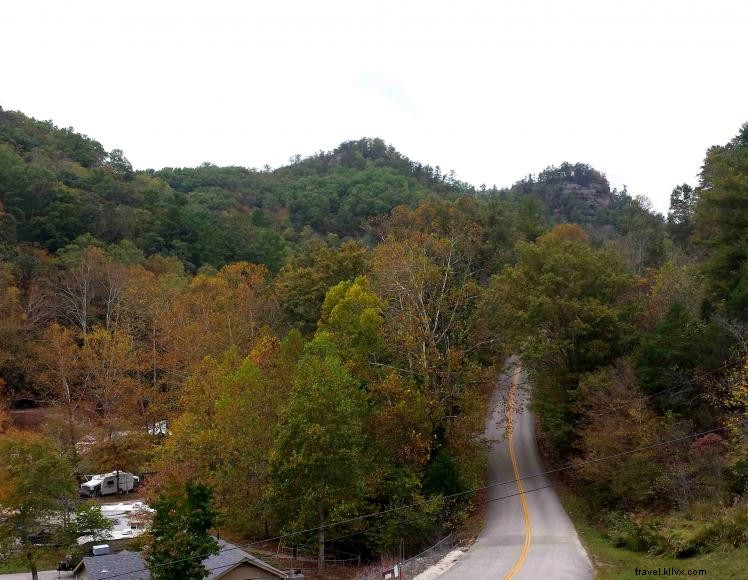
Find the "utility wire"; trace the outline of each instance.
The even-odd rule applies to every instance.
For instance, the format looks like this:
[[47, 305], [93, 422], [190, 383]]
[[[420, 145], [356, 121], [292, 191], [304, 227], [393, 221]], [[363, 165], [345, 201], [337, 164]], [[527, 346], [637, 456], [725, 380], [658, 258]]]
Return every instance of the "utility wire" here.
[[[332, 542], [382, 528], [393, 523], [398, 524], [408, 523], [422, 519], [433, 517], [435, 514], [422, 514], [413, 518], [398, 520], [384, 524], [374, 528], [370, 527], [359, 531], [329, 539], [328, 541]], [[554, 486], [550, 484], [543, 486], [506, 495], [477, 502], [473, 505], [485, 505], [492, 502], [516, 497], [522, 494], [551, 488]], [[107, 580], [131, 574], [136, 574], [148, 570], [146, 568], [100, 577], [104, 580]], [[211, 567], [207, 567], [205, 571], [213, 571], [235, 565], [236, 563]], [[183, 559], [165, 563], [158, 566], [167, 566], [197, 557]], [[226, 548], [218, 552], [228, 551], [248, 546], [236, 546], [232, 548]], [[257, 578], [249, 578], [245, 580], [257, 580]], [[261, 580], [267, 577], [258, 578]]]
[[[218, 552], [230, 551], [236, 549], [248, 548], [261, 543], [270, 542], [356, 522], [415, 507], [471, 494], [501, 486], [582, 467], [607, 461], [640, 452], [654, 449], [700, 437], [710, 434], [726, 430], [728, 426], [724, 426], [687, 435], [601, 457], [566, 465], [561, 467], [487, 485], [451, 494], [388, 509], [338, 521], [322, 526], [318, 526], [276, 536], [221, 550]], [[208, 557], [212, 554], [203, 554], [188, 557], [157, 565], [161, 567], [199, 558], [203, 559]], [[138, 572], [143, 570], [137, 570], [121, 574], [106, 576], [107, 579]], [[748, 420], [740, 421], [736, 426], [743, 426]]]
[[[411, 518], [392, 521], [373, 528], [371, 527], [355, 532], [339, 536], [329, 539], [331, 543], [339, 540], [369, 532], [373, 530], [379, 530], [394, 524], [403, 524], [433, 517], [437, 514], [422, 514]], [[506, 495], [474, 502], [472, 505], [476, 506], [480, 506], [488, 504], [492, 502], [519, 496], [523, 493], [527, 493], [552, 488], [553, 484], [548, 484], [520, 492], [516, 492]], [[445, 511], [443, 507], [441, 511]]]
[[700, 376], [696, 376], [681, 382], [669, 388], [646, 395], [645, 399], [650, 399], [666, 393], [676, 394], [689, 389], [693, 388], [694, 384], [725, 369], [737, 366], [743, 362], [741, 361], [733, 361], [724, 364], [719, 367], [703, 372]]
[[[448, 495], [421, 501], [335, 522], [325, 525], [280, 535], [273, 537], [230, 548], [224, 548], [221, 552], [250, 547], [257, 544], [274, 541], [334, 527], [420, 506], [472, 494], [492, 488], [563, 471], [618, 458], [632, 454], [695, 438], [724, 430], [728, 427], [719, 427], [714, 429], [688, 435], [602, 457], [564, 466], [515, 479], [500, 482]], [[693, 383], [728, 367], [736, 366], [739, 361], [728, 363], [709, 371], [700, 377], [696, 377], [680, 383], [674, 387], [648, 395], [647, 399], [663, 394], [683, 385]], [[386, 524], [377, 529], [396, 523], [407, 523], [428, 517], [433, 517], [433, 513], [406, 520], [397, 520]], [[198, 555], [158, 565], [166, 566], [199, 557], [205, 558], [210, 555]], [[369, 531], [369, 528], [357, 532], [329, 539], [332, 542]], [[510, 495], [491, 499], [484, 502], [478, 502], [477, 506], [492, 501], [514, 497], [519, 494], [515, 493]], [[533, 489], [544, 489], [551, 485]], [[123, 574], [115, 576], [109, 576], [105, 578], [114, 578]], [[143, 570], [137, 570], [126, 574], [135, 573]], [[738, 426], [742, 426], [745, 422], [739, 422]], [[529, 381], [522, 381], [524, 386]], [[686, 390], [689, 386], [679, 390]]]
[[[694, 387], [693, 384], [705, 379], [726, 369], [732, 368], [742, 364], [742, 361], [737, 360], [729, 362], [712, 369], [703, 372], [696, 376], [678, 382], [672, 386], [662, 390], [647, 394], [642, 392], [643, 399], [651, 399], [667, 393], [676, 394]], [[505, 388], [509, 386], [511, 377], [503, 378], [498, 381], [498, 386]], [[528, 379], [518, 381], [517, 386], [521, 387], [525, 387], [532, 383]]]

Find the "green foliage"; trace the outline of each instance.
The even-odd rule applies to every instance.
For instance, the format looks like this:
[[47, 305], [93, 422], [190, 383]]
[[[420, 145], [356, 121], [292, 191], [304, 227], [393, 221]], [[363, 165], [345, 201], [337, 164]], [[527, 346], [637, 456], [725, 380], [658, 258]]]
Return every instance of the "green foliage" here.
[[614, 546], [637, 552], [645, 552], [657, 544], [657, 535], [650, 525], [643, 524], [635, 519], [629, 514], [617, 512], [605, 513], [605, 521], [608, 538], [610, 539]]
[[28, 152], [39, 149], [49, 155], [59, 151], [66, 157], [86, 168], [97, 166], [103, 162], [106, 154], [100, 144], [84, 135], [78, 134], [71, 128], [59, 128], [49, 121], [39, 121], [27, 117], [19, 112], [0, 110], [0, 137], [21, 151]]
[[29, 570], [35, 575], [43, 550], [34, 539], [35, 535], [48, 533], [50, 522], [64, 520], [66, 516], [66, 508], [75, 498], [77, 489], [72, 467], [68, 461], [55, 452], [52, 443], [37, 435], [22, 433], [13, 433], [0, 436], [0, 504], [5, 512], [0, 524], [0, 553], [6, 555], [20, 547]]
[[640, 273], [646, 269], [659, 266], [664, 260], [666, 249], [666, 231], [664, 221], [661, 215], [653, 212], [649, 200], [641, 196], [632, 197], [625, 191], [615, 195], [610, 210], [618, 235], [611, 242], [626, 260], [634, 272]]
[[271, 473], [271, 496], [277, 513], [281, 515], [288, 526], [295, 529], [322, 524], [330, 517], [334, 518], [345, 514], [364, 498], [364, 475], [367, 470], [367, 459], [364, 453], [365, 441], [362, 422], [366, 412], [366, 396], [335, 352], [335, 347], [322, 336], [310, 343], [298, 364], [294, 379], [294, 388], [283, 411], [277, 438], [270, 457]]
[[[130, 465], [159, 471], [153, 489], [164, 492], [156, 532], [166, 539], [150, 553], [156, 562], [214, 547], [206, 532], [219, 512], [230, 532], [255, 538], [279, 531], [321, 526], [319, 540], [371, 554], [395, 548], [403, 535], [415, 543], [462, 521], [464, 504], [441, 497], [481, 484], [485, 471], [483, 433], [488, 388], [507, 353], [519, 352], [533, 382], [533, 400], [544, 434], [565, 459], [598, 457], [688, 433], [696, 427], [730, 426], [730, 438], [705, 439], [662, 453], [653, 451], [580, 467], [573, 478], [597, 509], [621, 513], [607, 524], [622, 545], [680, 555], [722, 542], [736, 544], [743, 521], [737, 516], [703, 540], [667, 520], [670, 510], [692, 514], [698, 505], [723, 506], [745, 494], [745, 450], [736, 427], [746, 411], [745, 373], [719, 372], [730, 352], [739, 358], [748, 293], [745, 194], [747, 127], [731, 144], [709, 150], [698, 190], [682, 185], [673, 191], [667, 223], [643, 197], [611, 189], [605, 176], [587, 165], [564, 163], [503, 189], [473, 188], [439, 169], [412, 162], [379, 139], [354, 140], [275, 170], [212, 166], [135, 171], [121, 150], [106, 152], [96, 140], [0, 109], [0, 371], [12, 397], [49, 398], [66, 410], [44, 426], [56, 439], [80, 469]], [[376, 530], [354, 523], [324, 537], [328, 521], [411, 504], [419, 505], [380, 519]], [[95, 509], [84, 508], [64, 530], [69, 536], [101, 525]], [[97, 443], [81, 454], [73, 451], [82, 432], [79, 416], [91, 421]], [[204, 570], [153, 567], [163, 577], [204, 577]], [[694, 382], [687, 395], [647, 397], [684, 381]], [[181, 488], [195, 477], [216, 491], [215, 513], [206, 488]], [[168, 418], [170, 437], [152, 437], [146, 430]], [[200, 522], [190, 522], [190, 501], [203, 515]], [[58, 510], [59, 493], [46, 507]]]
[[382, 354], [384, 350], [382, 330], [384, 302], [372, 291], [366, 277], [359, 277], [354, 280], [341, 282], [327, 292], [323, 306], [317, 332], [328, 334], [337, 346], [337, 351], [343, 359], [351, 362], [361, 373], [365, 373], [371, 359]]
[[134, 172], [131, 164], [124, 155], [123, 151], [120, 149], [114, 149], [108, 154], [108, 158], [106, 162], [109, 167], [115, 175], [122, 179], [131, 180], [134, 176]]
[[172, 433], [161, 450], [160, 466], [168, 485], [195, 476], [210, 484], [217, 494], [216, 503], [223, 517], [225, 529], [241, 533], [262, 534], [268, 522], [264, 495], [269, 481], [267, 459], [276, 437], [281, 406], [289, 390], [285, 383], [296, 358], [289, 348], [292, 338], [282, 345], [271, 339], [263, 340], [249, 357], [243, 360], [232, 350], [219, 361], [207, 357], [188, 380], [182, 393], [182, 414], [173, 425]]
[[[588, 165], [564, 163], [558, 167], [549, 167], [535, 176], [531, 175], [517, 183], [504, 194], [510, 199], [519, 197], [534, 198], [543, 202], [554, 222], [567, 222], [591, 225], [607, 221], [607, 208], [612, 198], [610, 186], [605, 176]], [[530, 235], [532, 230], [528, 229]]]
[[171, 495], [161, 495], [152, 505], [155, 511], [150, 530], [151, 542], [147, 547], [145, 558], [152, 578], [156, 580], [201, 580], [210, 575], [201, 561], [208, 555], [218, 553], [218, 541], [209, 533], [216, 521], [217, 513], [213, 507], [212, 491], [205, 485], [195, 482], [187, 482], [183, 493], [177, 496]]
[[[609, 456], [671, 438], [676, 435], [668, 432], [654, 411], [643, 399], [637, 383], [633, 364], [629, 358], [621, 358], [613, 365], [582, 376], [576, 394], [573, 410], [578, 419], [575, 428], [578, 440], [576, 446], [582, 461]], [[666, 466], [667, 460], [676, 458], [672, 449], [664, 449], [661, 456], [655, 450], [622, 456], [614, 460], [580, 466], [577, 479], [586, 484], [585, 491], [589, 501], [601, 509], [660, 509], [672, 506], [677, 498], [674, 487], [674, 475]]]
[[673, 189], [670, 198], [670, 207], [667, 218], [667, 227], [669, 235], [673, 242], [682, 248], [687, 249], [694, 231], [694, 218], [697, 198], [696, 194], [691, 186], [687, 184], [682, 184]]
[[696, 555], [729, 548], [740, 548], [748, 545], [748, 509], [742, 504], [726, 510], [710, 518], [708, 522], [681, 521], [676, 518], [665, 518], [642, 515], [638, 517], [618, 512], [606, 513], [604, 519], [608, 537], [615, 546], [638, 552], [646, 552], [678, 559], [690, 558]]
[[364, 274], [369, 264], [369, 252], [360, 242], [348, 241], [338, 245], [335, 237], [329, 237], [324, 241], [311, 237], [304, 242], [300, 253], [284, 266], [277, 279], [277, 285], [281, 298], [281, 302], [288, 318], [303, 330], [310, 332], [314, 330], [320, 317], [322, 307], [327, 291], [333, 286], [343, 281], [353, 279]]
[[704, 551], [715, 550], [725, 546], [736, 548], [748, 545], [748, 507], [745, 503], [730, 509], [726, 510], [700, 531], [695, 539], [695, 543]]
[[507, 268], [493, 280], [485, 297], [485, 308], [495, 311], [493, 323], [509, 329], [523, 349], [523, 360], [537, 381], [533, 399], [544, 427], [559, 448], [568, 451], [574, 434], [574, 418], [571, 409], [580, 375], [606, 365], [625, 350], [633, 309], [622, 299], [634, 281], [616, 254], [610, 251], [595, 250], [589, 246], [582, 231], [572, 226], [559, 226], [534, 243], [520, 243], [517, 247], [518, 259], [516, 265]]
[[705, 268], [710, 285], [710, 299], [711, 307], [725, 312], [744, 321], [748, 319], [748, 251], [748, 138], [748, 123], [742, 127], [738, 136], [726, 145], [713, 147], [708, 151], [703, 167], [700, 184], [697, 190], [698, 200], [696, 207], [696, 227], [698, 239], [710, 252]]
[[426, 468], [424, 476], [424, 490], [431, 495], [452, 495], [461, 492], [464, 488], [460, 480], [459, 469], [457, 463], [447, 450], [443, 449], [439, 449], [434, 456], [429, 464]]
[[78, 537], [86, 537], [91, 539], [96, 542], [106, 539], [113, 526], [112, 520], [103, 516], [100, 506], [93, 502], [83, 502], [77, 506], [68, 526], [63, 527], [58, 537], [59, 544], [67, 546], [74, 545]]
[[730, 486], [730, 491], [735, 495], [739, 496], [748, 494], [748, 460], [744, 458], [740, 458], [732, 465], [730, 467], [727, 473], [727, 480]]
[[689, 312], [681, 302], [675, 301], [651, 332], [642, 337], [637, 354], [637, 373], [642, 389], [650, 393], [665, 391], [692, 378], [697, 368], [708, 369], [719, 366], [727, 346], [726, 337], [712, 324], [705, 323]]

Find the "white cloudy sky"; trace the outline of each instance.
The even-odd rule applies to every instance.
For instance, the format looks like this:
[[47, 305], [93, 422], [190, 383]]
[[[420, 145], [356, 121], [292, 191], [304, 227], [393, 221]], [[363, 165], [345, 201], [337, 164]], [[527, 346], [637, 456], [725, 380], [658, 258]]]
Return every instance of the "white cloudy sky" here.
[[748, 1], [632, 0], [412, 1], [193, 1], [105, 2], [16, 0], [4, 3], [0, 14], [0, 106], [73, 127], [101, 141], [106, 149], [121, 147], [136, 168], [195, 165], [204, 161], [251, 166], [284, 164], [291, 155], [332, 149], [343, 140], [379, 135], [411, 158], [457, 171], [459, 177], [473, 183], [507, 185], [527, 174], [566, 160], [586, 162], [605, 172], [614, 184], [649, 196], [659, 210], [666, 210], [671, 187], [684, 181], [694, 183], [707, 146], [727, 142], [748, 118], [748, 50], [745, 44]]

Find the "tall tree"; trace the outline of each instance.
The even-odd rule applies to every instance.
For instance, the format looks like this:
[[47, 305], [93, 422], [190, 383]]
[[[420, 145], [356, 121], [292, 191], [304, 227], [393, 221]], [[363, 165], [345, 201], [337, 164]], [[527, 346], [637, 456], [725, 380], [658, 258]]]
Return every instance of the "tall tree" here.
[[335, 246], [335, 237], [324, 241], [309, 236], [303, 242], [300, 254], [283, 267], [275, 280], [275, 284], [283, 310], [291, 323], [305, 331], [313, 331], [319, 319], [323, 301], [329, 288], [342, 281], [352, 279], [365, 273], [369, 265], [370, 253], [361, 243], [354, 241], [347, 241]]
[[161, 495], [151, 504], [155, 512], [150, 530], [150, 541], [146, 548], [145, 558], [152, 578], [156, 580], [204, 580], [209, 574], [202, 561], [209, 555], [218, 553], [218, 542], [210, 533], [216, 522], [217, 513], [213, 506], [212, 492], [209, 487], [197, 482], [188, 482], [182, 492], [177, 495]]
[[62, 268], [59, 274], [56, 286], [57, 300], [61, 317], [70, 323], [79, 327], [81, 333], [85, 335], [89, 330], [94, 314], [94, 302], [101, 293], [100, 280], [101, 272], [107, 259], [100, 248], [94, 245], [87, 245], [82, 248], [75, 246], [68, 246], [60, 257]]
[[512, 331], [515, 344], [521, 350], [523, 359], [536, 378], [535, 404], [544, 427], [562, 450], [569, 451], [574, 431], [574, 422], [571, 408], [580, 375], [606, 365], [621, 354], [629, 333], [627, 327], [634, 313], [626, 296], [634, 281], [615, 252], [595, 250], [588, 244], [586, 234], [577, 226], [562, 224], [538, 239], [535, 244], [521, 243], [517, 245], [518, 262], [493, 279], [489, 289], [483, 299], [480, 311], [490, 323]]
[[57, 323], [53, 323], [45, 329], [40, 338], [33, 346], [33, 356], [29, 363], [31, 367], [30, 374], [44, 395], [51, 401], [64, 407], [67, 428], [64, 447], [70, 459], [77, 461], [76, 443], [79, 435], [77, 427], [78, 420], [77, 416], [78, 406], [88, 398], [84, 384], [84, 366], [76, 332]]
[[323, 305], [317, 333], [326, 333], [337, 345], [338, 353], [360, 379], [372, 378], [372, 370], [377, 358], [381, 358], [385, 351], [384, 338], [382, 332], [384, 303], [371, 289], [367, 277], [359, 277], [354, 280], [341, 282], [328, 291]]
[[37, 435], [29, 433], [11, 433], [0, 436], [0, 501], [4, 514], [0, 521], [0, 547], [5, 554], [19, 547], [34, 580], [38, 580], [38, 564], [42, 550], [33, 537], [50, 526], [50, 522], [59, 521], [62, 517], [66, 507], [76, 495], [76, 485], [71, 464], [64, 458], [56, 453], [52, 443]]
[[667, 220], [667, 226], [668, 232], [672, 240], [682, 248], [687, 248], [694, 229], [694, 217], [697, 198], [693, 188], [687, 184], [683, 184], [674, 188], [670, 196], [670, 205]]
[[[403, 207], [397, 208], [390, 219], [381, 224], [378, 232], [382, 240], [375, 250], [372, 277], [374, 288], [385, 301], [385, 332], [392, 339], [393, 352], [402, 368], [417, 378], [430, 393], [436, 405], [432, 410], [437, 414], [451, 415], [462, 390], [478, 378], [472, 356], [480, 346], [467, 331], [472, 310], [480, 293], [475, 276], [475, 259], [482, 242], [482, 233], [477, 225], [464, 222], [453, 208], [425, 204], [413, 211]], [[495, 337], [486, 337], [485, 344], [492, 343]]]
[[5, 364], [12, 361], [23, 345], [22, 332], [26, 318], [20, 300], [20, 292], [15, 283], [10, 266], [0, 262], [0, 319], [2, 323], [0, 327], [0, 380], [2, 380], [2, 371]]
[[180, 403], [183, 413], [172, 423], [171, 432], [159, 454], [160, 483], [166, 487], [196, 476], [212, 486], [217, 495], [217, 507], [227, 516], [225, 527], [238, 533], [260, 535], [267, 532], [269, 525], [266, 515], [265, 492], [269, 481], [268, 456], [276, 438], [281, 406], [289, 393], [293, 361], [288, 349], [288, 341], [282, 344], [272, 337], [265, 337], [247, 358], [242, 359], [234, 349], [219, 359], [208, 357], [199, 365], [186, 382], [181, 392]]
[[726, 145], [713, 147], [707, 152], [698, 189], [698, 202], [696, 208], [696, 227], [698, 240], [709, 250], [709, 256], [705, 266], [710, 286], [710, 301], [713, 308], [726, 311], [728, 315], [738, 318], [745, 322], [748, 318], [748, 123], [745, 123], [735, 138]]
[[325, 524], [332, 518], [341, 517], [353, 510], [364, 498], [367, 461], [364, 451], [365, 439], [362, 422], [366, 412], [366, 396], [337, 355], [333, 344], [321, 337], [309, 345], [305, 354], [298, 364], [293, 391], [283, 412], [277, 438], [270, 457], [271, 469], [271, 497], [277, 512], [282, 515], [291, 529], [318, 527], [319, 565], [323, 569], [325, 561]]

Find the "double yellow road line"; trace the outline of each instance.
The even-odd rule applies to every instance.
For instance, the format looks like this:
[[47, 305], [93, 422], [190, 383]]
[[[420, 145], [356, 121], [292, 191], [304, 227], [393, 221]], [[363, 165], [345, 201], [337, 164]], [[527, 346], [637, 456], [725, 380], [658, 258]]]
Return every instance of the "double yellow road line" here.
[[513, 445], [513, 422], [515, 399], [518, 395], [518, 385], [521, 372], [521, 368], [518, 363], [515, 368], [509, 400], [508, 411], [508, 423], [507, 428], [509, 453], [511, 461], [516, 485], [519, 495], [524, 518], [525, 536], [523, 548], [518, 559], [508, 573], [504, 576], [504, 580], [508, 580], [514, 577], [523, 565], [526, 559], [530, 548], [532, 536], [532, 524], [523, 486], [517, 463]]

